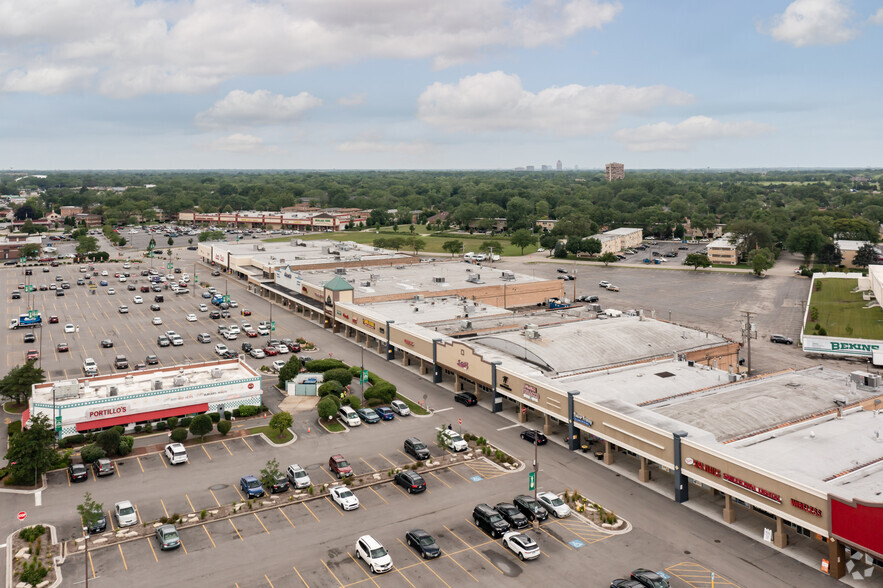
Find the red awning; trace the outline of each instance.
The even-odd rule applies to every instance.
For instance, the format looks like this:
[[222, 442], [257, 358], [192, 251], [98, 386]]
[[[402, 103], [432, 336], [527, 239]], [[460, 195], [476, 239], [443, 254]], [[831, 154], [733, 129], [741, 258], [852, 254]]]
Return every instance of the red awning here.
[[27, 428], [27, 424], [30, 418], [30, 411], [29, 409], [25, 409], [22, 414], [22, 419], [21, 421], [22, 425], [22, 429]]
[[208, 403], [186, 406], [162, 410], [139, 413], [132, 413], [120, 416], [77, 423], [76, 427], [77, 431], [87, 431], [93, 429], [108, 427], [136, 422], [156, 420], [174, 416], [180, 416], [189, 414], [206, 412], [208, 409]]

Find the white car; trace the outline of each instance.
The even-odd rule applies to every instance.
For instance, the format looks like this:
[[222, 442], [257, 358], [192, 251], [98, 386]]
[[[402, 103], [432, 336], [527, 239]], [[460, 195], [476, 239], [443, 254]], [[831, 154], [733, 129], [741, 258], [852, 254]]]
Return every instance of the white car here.
[[223, 337], [227, 340], [235, 340], [238, 338], [237, 337], [236, 333], [234, 333], [228, 330], [222, 333]]
[[409, 407], [403, 401], [395, 399], [390, 403], [391, 409], [400, 416], [407, 416], [411, 414]]
[[442, 439], [444, 446], [449, 448], [456, 452], [465, 451], [468, 449], [468, 444], [459, 433], [449, 429], [445, 429], [442, 433]]
[[108, 276], [108, 272], [107, 270], [103, 270], [101, 273], [101, 276]]
[[130, 501], [122, 501], [116, 503], [114, 506], [114, 514], [119, 527], [124, 527], [136, 525], [138, 522], [138, 517], [135, 509], [133, 505]]
[[169, 463], [173, 465], [181, 463], [187, 463], [188, 459], [185, 447], [180, 443], [172, 443], [165, 446], [165, 454], [169, 461]]
[[275, 347], [279, 355], [287, 354], [291, 352], [290, 351], [288, 347], [284, 344], [279, 343], [281, 344], [276, 345]]
[[603, 280], [599, 282], [599, 287], [605, 288], [611, 284], [609, 281]]
[[[127, 263], [124, 263], [123, 265], [123, 269], [131, 269], [131, 264]], [[138, 231], [133, 231], [136, 232]], [[132, 232], [131, 230], [130, 232]]]
[[221, 355], [227, 352], [228, 350], [227, 346], [219, 343], [220, 344], [216, 344], [214, 350], [216, 354], [220, 356]]
[[557, 518], [563, 518], [568, 517], [571, 513], [571, 509], [557, 494], [550, 492], [541, 492], [537, 494], [537, 502]]
[[120, 314], [127, 314], [129, 311], [128, 307], [125, 305], [120, 305], [118, 309]]
[[186, 315], [186, 320], [189, 322], [193, 322], [197, 321], [197, 317], [194, 313], [190, 313]]
[[175, 278], [174, 274], [167, 274], [166, 277], [167, 281], [173, 282], [174, 280], [175, 282]]
[[124, 276], [120, 276], [119, 281], [120, 282], [126, 282], [127, 280], [128, 279]]
[[240, 329], [238, 325], [233, 324], [228, 326], [228, 332], [235, 334], [240, 334]]
[[107, 294], [110, 295], [115, 295], [115, 291], [114, 288], [110, 288], [107, 290]]
[[143, 298], [140, 296], [135, 296], [133, 299], [134, 303], [137, 304], [142, 304], [143, 302]]
[[309, 487], [312, 484], [309, 476], [303, 468], [297, 464], [292, 464], [287, 469], [287, 475], [292, 486], [296, 489], [300, 489]]
[[346, 487], [344, 486], [335, 486], [330, 489], [331, 496], [333, 501], [340, 505], [343, 510], [347, 511], [359, 508], [359, 501], [355, 494]]
[[253, 348], [249, 353], [251, 357], [252, 357], [256, 359], [261, 359], [265, 358], [266, 354], [265, 353], [262, 349], [258, 348]]
[[163, 323], [161, 317], [154, 317], [152, 320], [152, 324], [155, 325], [162, 325]]
[[83, 369], [86, 376], [91, 376], [98, 375], [98, 370], [96, 362], [91, 358], [86, 358], [83, 364]]
[[64, 332], [67, 333], [75, 333], [75, 325], [69, 323], [64, 325]]
[[278, 372], [286, 365], [286, 361], [282, 360], [276, 360], [272, 363], [271, 367], [273, 371]]
[[208, 309], [207, 305], [203, 304], [200, 304], [198, 308], [199, 311], [202, 312], [207, 312], [208, 310]]
[[231, 299], [229, 302], [230, 308], [237, 308], [238, 306], [238, 305], [237, 301]]
[[522, 561], [531, 559], [535, 559], [539, 557], [541, 553], [538, 545], [532, 538], [525, 534], [515, 531], [511, 531], [504, 534], [502, 538], [503, 545], [515, 553]]
[[270, 333], [269, 329], [265, 326], [259, 325], [257, 329], [258, 334], [264, 336], [268, 336]]
[[387, 550], [377, 541], [369, 535], [365, 535], [358, 539], [355, 546], [356, 557], [365, 561], [373, 573], [383, 573], [389, 571], [393, 568], [393, 562]]

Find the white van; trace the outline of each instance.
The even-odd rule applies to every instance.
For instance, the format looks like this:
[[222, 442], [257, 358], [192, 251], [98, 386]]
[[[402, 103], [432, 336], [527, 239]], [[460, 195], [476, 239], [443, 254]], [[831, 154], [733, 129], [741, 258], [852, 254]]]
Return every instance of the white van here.
[[476, 256], [477, 255], [473, 252], [468, 252], [463, 255], [464, 260], [474, 260]]
[[355, 410], [348, 406], [341, 406], [338, 416], [346, 425], [352, 427], [361, 425], [361, 420]]

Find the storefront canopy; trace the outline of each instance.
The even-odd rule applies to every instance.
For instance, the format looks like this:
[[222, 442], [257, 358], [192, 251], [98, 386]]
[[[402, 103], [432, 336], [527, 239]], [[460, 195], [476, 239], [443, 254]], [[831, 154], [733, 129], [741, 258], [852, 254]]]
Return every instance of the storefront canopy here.
[[111, 427], [117, 425], [124, 425], [129, 423], [156, 420], [176, 416], [180, 416], [189, 414], [206, 412], [208, 409], [208, 403], [178, 407], [162, 410], [139, 413], [126, 414], [122, 416], [77, 423], [76, 428], [78, 432], [100, 428]]

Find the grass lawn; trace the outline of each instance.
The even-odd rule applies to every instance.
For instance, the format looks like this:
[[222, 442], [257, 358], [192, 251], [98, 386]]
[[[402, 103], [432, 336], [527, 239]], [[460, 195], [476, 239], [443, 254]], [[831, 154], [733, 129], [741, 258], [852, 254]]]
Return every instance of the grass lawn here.
[[344, 425], [335, 420], [333, 420], [330, 422], [321, 423], [329, 432], [341, 432], [345, 431]]
[[276, 434], [276, 430], [271, 428], [268, 426], [262, 426], [258, 427], [249, 427], [249, 434], [257, 434], [262, 433], [274, 443], [281, 444], [288, 442], [293, 438], [293, 434], [288, 429], [284, 429], [281, 435], [277, 437]]
[[852, 293], [857, 286], [857, 279], [844, 279], [830, 278], [826, 279], [817, 279], [815, 283], [821, 283], [821, 290], [812, 292], [810, 308], [818, 308], [818, 321], [808, 320], [804, 334], [813, 334], [816, 321], [827, 331], [827, 336], [875, 339], [883, 339], [883, 309], [879, 308], [866, 309], [867, 302], [862, 299], [861, 292]]
[[22, 412], [29, 407], [27, 403], [18, 404], [14, 401], [9, 401], [3, 405], [4, 410], [9, 413], [17, 414], [24, 413]]
[[[329, 232], [265, 239], [266, 242], [289, 242], [292, 238], [305, 240], [330, 239], [342, 241], [351, 241], [362, 244], [371, 244], [377, 237], [386, 238], [397, 236], [405, 238], [410, 238], [410, 232], [406, 230], [395, 233], [386, 230], [381, 233], [357, 231]], [[465, 247], [465, 252], [478, 252], [482, 242], [494, 240], [481, 236], [472, 236], [467, 235], [460, 237], [419, 237], [425, 241], [425, 248], [421, 249], [421, 253], [439, 253], [445, 258], [450, 257], [449, 253], [443, 251], [442, 246], [446, 241], [456, 239], [462, 241]], [[503, 246], [503, 252], [498, 251], [495, 247], [495, 253], [504, 256], [522, 256], [521, 249], [513, 246], [506, 240], [496, 241]], [[524, 248], [524, 255], [536, 252], [538, 245]], [[401, 251], [408, 251], [406, 247]]]
[[420, 415], [425, 415], [430, 413], [421, 406], [413, 402], [409, 399], [397, 393], [396, 398], [404, 402], [408, 406], [412, 413]]

